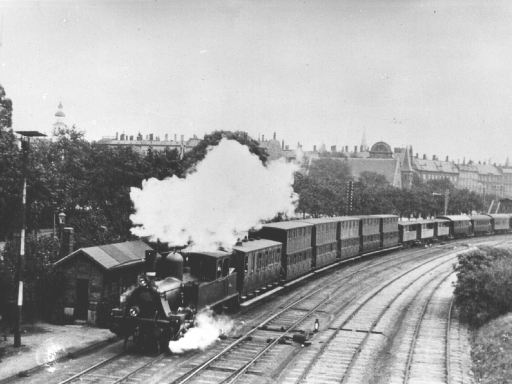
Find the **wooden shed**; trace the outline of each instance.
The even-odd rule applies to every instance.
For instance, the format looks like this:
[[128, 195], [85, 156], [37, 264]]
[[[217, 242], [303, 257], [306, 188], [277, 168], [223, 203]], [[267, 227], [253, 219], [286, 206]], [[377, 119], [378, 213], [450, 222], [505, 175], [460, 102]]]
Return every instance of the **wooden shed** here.
[[107, 297], [118, 302], [121, 293], [132, 286], [137, 285], [138, 277], [144, 271], [144, 259], [146, 250], [153, 250], [148, 245], [141, 241], [133, 241], [79, 249], [73, 252], [53, 265], [65, 271], [66, 276], [65, 299], [65, 314], [74, 320], [83, 320], [92, 324], [96, 323], [97, 304]]

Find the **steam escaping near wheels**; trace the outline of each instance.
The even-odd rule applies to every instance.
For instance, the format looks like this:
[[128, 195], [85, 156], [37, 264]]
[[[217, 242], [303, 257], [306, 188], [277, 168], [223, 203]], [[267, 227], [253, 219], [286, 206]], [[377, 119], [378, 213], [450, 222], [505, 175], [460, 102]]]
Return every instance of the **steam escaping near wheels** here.
[[284, 161], [272, 161], [265, 167], [256, 155], [250, 153], [248, 147], [240, 144], [236, 141], [224, 139], [217, 146], [210, 149], [204, 160], [198, 164], [195, 172], [182, 179], [175, 176], [164, 180], [150, 179], [143, 182], [142, 189], [132, 188], [130, 194], [136, 212], [130, 217], [134, 225], [131, 232], [140, 237], [149, 236], [152, 241], [159, 240], [173, 246], [186, 245], [191, 239], [193, 246], [188, 250], [199, 251], [216, 251], [220, 245], [228, 250], [234, 245], [241, 233], [259, 225], [261, 221], [271, 219], [281, 212], [293, 217], [297, 198], [292, 186], [294, 172], [298, 170], [298, 166]]
[[206, 311], [198, 314], [196, 318], [196, 326], [188, 330], [183, 337], [176, 341], [169, 341], [169, 349], [172, 353], [179, 354], [189, 351], [196, 350], [203, 350], [218, 340], [221, 335], [229, 336], [234, 330], [234, 323], [230, 318], [221, 315], [217, 316], [214, 316], [212, 311]]

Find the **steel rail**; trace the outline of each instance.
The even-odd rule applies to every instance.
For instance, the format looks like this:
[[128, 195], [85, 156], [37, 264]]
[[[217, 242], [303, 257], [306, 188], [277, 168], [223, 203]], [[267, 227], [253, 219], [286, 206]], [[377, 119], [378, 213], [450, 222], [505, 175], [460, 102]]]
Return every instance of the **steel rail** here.
[[[305, 296], [295, 301], [270, 317], [265, 320], [234, 342], [227, 346], [221, 351], [205, 362], [171, 382], [171, 384], [182, 384], [190, 380], [205, 369], [215, 361], [248, 338], [251, 334], [259, 330], [270, 322], [295, 306], [324, 290], [325, 288], [337, 283], [342, 280], [350, 277], [359, 273], [376, 267], [382, 264], [388, 263], [404, 257], [410, 257], [410, 254], [395, 257], [389, 260], [384, 260], [368, 266], [340, 277], [311, 292]], [[429, 248], [427, 254], [439, 251], [439, 249], [435, 249]], [[316, 307], [320, 307], [323, 303], [332, 299], [332, 297], [328, 297]], [[414, 252], [419, 253], [425, 251], [425, 248]], [[283, 335], [274, 340], [276, 343]], [[295, 324], [287, 330], [293, 329], [296, 325]], [[341, 289], [345, 285], [341, 285], [337, 290]], [[309, 316], [309, 311], [308, 314], [303, 318]], [[273, 341], [271, 345], [275, 345]], [[395, 265], [389, 267], [394, 267]]]
[[[282, 334], [275, 340], [270, 344], [263, 349], [258, 355], [254, 357], [247, 363], [227, 378], [221, 383], [225, 384], [231, 384], [235, 382], [241, 376], [265, 353], [278, 342], [280, 338], [284, 338], [285, 334]], [[349, 320], [353, 318], [358, 311], [370, 300], [388, 286], [400, 278], [409, 273], [432, 261], [442, 257], [446, 257], [448, 255], [444, 254], [439, 256], [432, 260], [427, 261], [405, 272], [395, 279], [391, 281], [376, 292], [361, 304], [342, 325], [338, 330], [339, 331]], [[383, 312], [383, 313], [372, 326], [371, 329], [373, 329], [377, 324], [380, 319], [386, 311]], [[344, 306], [345, 308], [356, 299], [361, 296], [360, 294], [358, 297], [354, 297], [351, 301]], [[321, 350], [323, 350], [332, 338], [330, 338], [327, 342], [323, 344]], [[318, 305], [313, 311], [317, 308], [325, 303], [324, 301]], [[367, 334], [366, 339], [371, 332], [371, 331], [370, 329]], [[437, 265], [430, 270], [432, 270], [438, 267]], [[295, 327], [300, 321], [294, 325]]]
[[[437, 291], [440, 285], [454, 273], [451, 270], [436, 286], [423, 306], [421, 311], [420, 316], [416, 324], [413, 334], [413, 338], [408, 354], [408, 358], [406, 363], [405, 374], [404, 378], [403, 383], [408, 383], [410, 374], [410, 369], [412, 365], [412, 360], [414, 355], [414, 351], [418, 338], [420, 329], [427, 309], [434, 295]], [[451, 303], [450, 305], [450, 311], [451, 309]], [[448, 327], [449, 330], [449, 324]]]

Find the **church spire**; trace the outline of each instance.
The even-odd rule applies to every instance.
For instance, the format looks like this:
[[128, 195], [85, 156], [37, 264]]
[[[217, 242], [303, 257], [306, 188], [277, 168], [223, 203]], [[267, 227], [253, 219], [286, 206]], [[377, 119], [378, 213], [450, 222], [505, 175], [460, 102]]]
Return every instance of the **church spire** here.
[[412, 150], [410, 146], [406, 146], [403, 163], [401, 168], [402, 178], [402, 187], [405, 189], [412, 189], [413, 174], [414, 172], [412, 165], [412, 161], [411, 158], [412, 154]]
[[361, 145], [360, 151], [363, 152], [369, 151], [368, 150], [368, 146], [366, 140], [365, 132], [364, 130], [363, 135]]
[[54, 129], [62, 129], [67, 128], [66, 124], [64, 123], [63, 119], [65, 116], [65, 114], [63, 112], [63, 107], [61, 102], [60, 102], [58, 107], [58, 111], [55, 114], [56, 118], [56, 122], [53, 125]]

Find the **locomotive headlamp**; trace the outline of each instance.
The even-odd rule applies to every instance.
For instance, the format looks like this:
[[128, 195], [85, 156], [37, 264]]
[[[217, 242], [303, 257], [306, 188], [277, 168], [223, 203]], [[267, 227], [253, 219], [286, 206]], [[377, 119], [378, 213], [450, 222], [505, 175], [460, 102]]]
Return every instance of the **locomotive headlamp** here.
[[130, 308], [129, 313], [131, 317], [137, 317], [138, 313], [139, 315], [140, 309], [138, 306], [134, 306]]
[[147, 278], [142, 276], [142, 277], [139, 278], [139, 284], [144, 287], [146, 287], [148, 285], [148, 281]]

